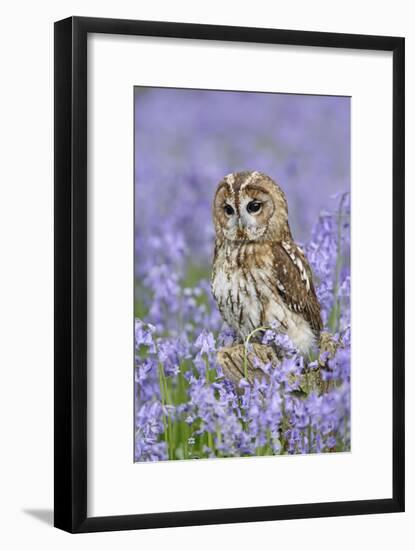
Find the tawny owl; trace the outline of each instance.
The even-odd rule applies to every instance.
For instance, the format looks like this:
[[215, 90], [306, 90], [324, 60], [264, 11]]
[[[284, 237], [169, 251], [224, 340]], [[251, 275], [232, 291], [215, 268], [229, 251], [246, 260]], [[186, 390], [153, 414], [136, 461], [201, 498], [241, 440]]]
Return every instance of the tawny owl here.
[[304, 254], [294, 241], [289, 227], [287, 201], [281, 188], [266, 174], [255, 171], [244, 171], [226, 176], [219, 184], [214, 198], [213, 213], [216, 235], [212, 284], [212, 291], [223, 319], [244, 339], [255, 329], [276, 324], [280, 331], [287, 334], [300, 352], [306, 355], [317, 340], [322, 328], [320, 309], [313, 283], [311, 269]]

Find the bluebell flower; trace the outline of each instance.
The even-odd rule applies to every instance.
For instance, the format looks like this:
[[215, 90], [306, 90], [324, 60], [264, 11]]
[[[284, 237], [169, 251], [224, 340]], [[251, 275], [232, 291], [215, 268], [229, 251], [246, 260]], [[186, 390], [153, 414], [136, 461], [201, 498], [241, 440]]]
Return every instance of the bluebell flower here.
[[201, 355], [209, 355], [210, 353], [215, 351], [215, 341], [212, 333], [205, 330], [202, 330], [195, 342], [195, 346], [199, 351], [197, 352]]

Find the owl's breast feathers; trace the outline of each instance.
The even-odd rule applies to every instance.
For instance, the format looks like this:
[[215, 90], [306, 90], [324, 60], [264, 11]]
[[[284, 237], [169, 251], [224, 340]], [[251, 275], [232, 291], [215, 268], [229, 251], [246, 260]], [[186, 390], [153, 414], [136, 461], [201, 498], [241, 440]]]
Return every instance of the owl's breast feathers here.
[[268, 241], [231, 243], [225, 240], [216, 242], [214, 263], [212, 277], [212, 291], [224, 320], [236, 329], [243, 338], [257, 328], [268, 325], [274, 321], [278, 321], [297, 346], [306, 352], [322, 329], [320, 310], [313, 283], [311, 270], [305, 256], [293, 241], [272, 242]]

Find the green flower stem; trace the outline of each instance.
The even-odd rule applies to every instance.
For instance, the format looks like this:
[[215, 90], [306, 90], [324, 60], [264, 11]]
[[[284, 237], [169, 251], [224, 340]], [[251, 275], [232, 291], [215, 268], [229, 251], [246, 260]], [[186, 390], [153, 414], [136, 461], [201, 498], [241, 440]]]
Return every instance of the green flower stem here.
[[184, 453], [184, 458], [187, 459], [189, 458], [189, 451], [188, 440], [190, 436], [190, 428], [186, 422], [184, 422], [184, 437], [183, 441]]
[[341, 237], [342, 235], [342, 211], [345, 198], [346, 195], [342, 195], [339, 206], [338, 216], [337, 233], [337, 254], [335, 270], [333, 294], [334, 302], [332, 310], [330, 316], [329, 324], [334, 333], [339, 331], [340, 313], [340, 303], [338, 295], [340, 274], [342, 263]]
[[170, 448], [169, 437], [166, 419], [165, 408], [166, 403], [166, 399], [164, 391], [163, 374], [163, 367], [161, 363], [159, 363], [158, 373], [159, 377], [159, 383], [160, 393], [163, 411], [163, 415], [162, 416], [163, 420], [164, 432], [164, 436], [165, 442], [167, 446], [169, 457], [170, 459]]
[[214, 448], [213, 439], [211, 432], [207, 432], [208, 446], [211, 450], [213, 452], [214, 452]]
[[[172, 402], [169, 398], [169, 394], [166, 377], [164, 371], [163, 365], [159, 362], [159, 378], [162, 389], [163, 387], [162, 396], [162, 400], [163, 406], [170, 404]], [[169, 443], [168, 447], [169, 451], [169, 459], [174, 459], [174, 445], [173, 428], [172, 421], [169, 414], [167, 416], [167, 420], [168, 440]]]

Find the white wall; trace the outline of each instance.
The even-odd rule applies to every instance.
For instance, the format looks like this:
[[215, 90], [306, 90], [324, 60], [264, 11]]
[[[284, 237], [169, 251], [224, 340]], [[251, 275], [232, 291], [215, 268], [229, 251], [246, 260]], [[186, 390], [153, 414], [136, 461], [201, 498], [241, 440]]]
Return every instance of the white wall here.
[[[16, 0], [4, 5], [2, 11], [0, 85], [0, 127], [1, 145], [0, 178], [0, 362], [1, 368], [0, 389], [1, 424], [0, 439], [0, 540], [4, 548], [40, 547], [45, 548], [87, 548], [94, 543], [102, 547], [141, 548], [249, 548], [266, 544], [271, 547], [348, 549], [369, 543], [372, 548], [411, 547], [415, 517], [414, 473], [411, 467], [415, 444], [411, 436], [415, 410], [413, 400], [408, 398], [407, 413], [408, 434], [407, 449], [407, 514], [372, 516], [174, 529], [154, 531], [71, 536], [50, 527], [44, 520], [51, 517], [52, 497], [52, 384], [53, 360], [52, 350], [53, 320], [52, 285], [52, 157], [53, 21], [72, 15], [180, 21], [372, 34], [403, 35], [407, 37], [407, 182], [415, 181], [415, 163], [410, 153], [415, 149], [414, 117], [415, 77], [414, 73], [415, 29], [411, 15], [411, 3], [406, 0], [367, 2], [351, 0], [342, 2], [307, 0], [280, 3], [261, 0], [252, 2], [213, 0], [199, 2], [153, 0], [149, 2], [104, 0], [46, 0], [34, 2]], [[407, 185], [408, 266], [407, 335], [409, 345], [414, 327], [414, 294], [410, 285], [415, 275], [415, 248], [408, 236], [415, 233], [414, 185]], [[409, 349], [407, 356], [407, 377], [410, 397], [415, 383], [413, 350]]]

